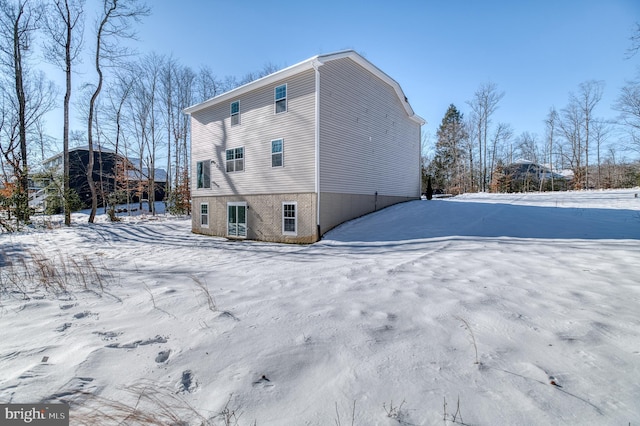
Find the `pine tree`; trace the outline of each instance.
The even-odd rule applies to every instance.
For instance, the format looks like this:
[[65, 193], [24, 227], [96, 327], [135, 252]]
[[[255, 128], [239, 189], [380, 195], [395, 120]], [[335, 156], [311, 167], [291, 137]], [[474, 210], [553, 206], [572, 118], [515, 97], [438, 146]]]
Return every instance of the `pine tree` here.
[[490, 191], [496, 193], [500, 193], [509, 192], [510, 188], [510, 179], [505, 172], [503, 161], [499, 159], [496, 164], [495, 170], [492, 176], [492, 181], [490, 185]]
[[455, 193], [461, 193], [464, 189], [464, 151], [462, 148], [462, 142], [467, 136], [463, 120], [463, 114], [458, 111], [455, 105], [451, 104], [445, 114], [437, 133], [436, 152], [434, 159], [434, 182], [436, 187], [443, 188], [448, 192]]

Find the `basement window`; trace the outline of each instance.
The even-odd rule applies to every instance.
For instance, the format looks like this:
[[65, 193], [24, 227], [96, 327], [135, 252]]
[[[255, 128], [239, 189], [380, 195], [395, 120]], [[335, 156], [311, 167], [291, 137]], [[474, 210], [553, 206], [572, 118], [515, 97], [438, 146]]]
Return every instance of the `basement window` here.
[[202, 228], [208, 228], [209, 226], [209, 208], [208, 210], [209, 204], [207, 203], [202, 203], [200, 206], [200, 224]]
[[283, 216], [282, 219], [283, 235], [297, 235], [297, 202], [283, 202], [282, 207]]

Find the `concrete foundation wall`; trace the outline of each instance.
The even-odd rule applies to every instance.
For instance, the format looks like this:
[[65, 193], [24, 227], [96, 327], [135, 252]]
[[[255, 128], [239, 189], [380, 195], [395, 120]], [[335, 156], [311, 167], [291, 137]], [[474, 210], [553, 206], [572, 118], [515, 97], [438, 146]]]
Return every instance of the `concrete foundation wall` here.
[[[319, 239], [316, 217], [316, 193], [297, 193], [295, 194], [275, 194], [236, 196], [225, 196], [193, 197], [192, 231], [196, 233], [222, 237], [227, 237], [227, 202], [246, 202], [247, 208], [247, 234], [246, 239], [274, 242], [293, 243], [313, 243]], [[285, 235], [283, 231], [282, 216], [282, 202], [295, 202], [297, 207], [297, 235]], [[200, 207], [202, 203], [208, 203], [209, 219], [208, 227], [201, 226]]]
[[387, 207], [391, 205], [417, 199], [416, 197], [382, 196], [382, 195], [326, 193], [322, 192], [320, 196], [321, 203], [320, 220], [320, 232], [323, 234], [338, 225], [344, 222]]

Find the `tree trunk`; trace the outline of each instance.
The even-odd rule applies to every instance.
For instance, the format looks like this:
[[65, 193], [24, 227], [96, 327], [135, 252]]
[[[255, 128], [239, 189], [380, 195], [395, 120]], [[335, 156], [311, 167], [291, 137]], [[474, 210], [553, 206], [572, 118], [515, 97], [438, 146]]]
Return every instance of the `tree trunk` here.
[[24, 13], [25, 4], [19, 4], [20, 9], [14, 21], [13, 34], [13, 55], [15, 79], [15, 87], [18, 104], [19, 145], [20, 149], [20, 163], [17, 171], [18, 187], [16, 203], [16, 216], [19, 221], [25, 223], [29, 223], [29, 208], [28, 204], [29, 198], [28, 191], [29, 187], [28, 172], [27, 139], [26, 141], [26, 99], [24, 89], [22, 58], [21, 33], [20, 28], [21, 18]]
[[93, 122], [95, 110], [95, 104], [101, 90], [103, 82], [103, 75], [100, 64], [101, 52], [101, 46], [103, 31], [112, 13], [117, 6], [115, 1], [107, 11], [100, 23], [97, 34], [96, 40], [95, 63], [95, 68], [98, 75], [98, 84], [90, 100], [87, 133], [89, 156], [87, 171], [87, 177], [91, 195], [91, 209], [88, 222], [94, 224], [97, 207], [97, 195], [95, 183], [93, 179], [94, 157], [93, 152]]

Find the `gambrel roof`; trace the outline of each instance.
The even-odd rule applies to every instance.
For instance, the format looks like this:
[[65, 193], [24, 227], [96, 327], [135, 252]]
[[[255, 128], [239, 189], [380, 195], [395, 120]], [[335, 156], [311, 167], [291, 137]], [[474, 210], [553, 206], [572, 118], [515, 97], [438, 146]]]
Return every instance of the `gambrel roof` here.
[[385, 73], [366, 59], [353, 50], [348, 50], [329, 54], [318, 55], [269, 75], [253, 81], [198, 104], [189, 107], [183, 110], [186, 114], [191, 114], [213, 105], [226, 101], [258, 88], [297, 74], [310, 69], [317, 69], [325, 63], [339, 59], [348, 58], [352, 60], [388, 84], [393, 88], [408, 116], [413, 120], [421, 125], [425, 124], [425, 120], [414, 112], [399, 84]]

